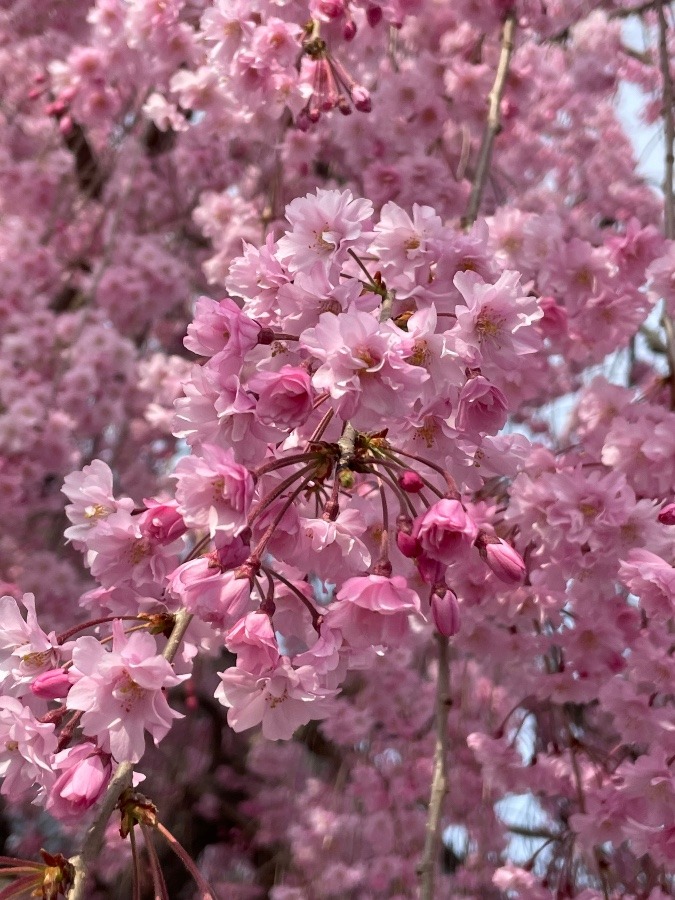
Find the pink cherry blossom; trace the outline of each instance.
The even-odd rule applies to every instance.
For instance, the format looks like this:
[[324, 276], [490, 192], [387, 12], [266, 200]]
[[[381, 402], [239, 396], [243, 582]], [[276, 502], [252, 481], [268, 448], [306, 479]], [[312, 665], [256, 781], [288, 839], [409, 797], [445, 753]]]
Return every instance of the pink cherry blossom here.
[[84, 734], [95, 738], [100, 748], [110, 753], [116, 761], [127, 760], [137, 763], [143, 755], [145, 747], [145, 731], [150, 732], [156, 744], [168, 733], [173, 719], [180, 718], [180, 714], [170, 708], [162, 689], [175, 686], [189, 676], [175, 676], [170, 664], [156, 652], [155, 640], [148, 633], [138, 632], [125, 636], [122, 621], [116, 620], [113, 624], [113, 642], [111, 650], [106, 650], [95, 638], [87, 636], [76, 639], [72, 653], [73, 665], [72, 672], [77, 680], [69, 692], [66, 702], [68, 709], [83, 711], [82, 724]]
[[323, 190], [319, 189], [314, 196], [310, 194], [292, 201], [287, 208], [286, 215], [291, 228], [279, 241], [280, 260], [287, 261], [290, 272], [309, 271], [316, 262], [320, 261], [328, 271], [333, 271], [347, 259], [347, 251], [351, 248], [357, 249], [373, 211], [372, 204], [368, 201], [354, 198], [352, 191]]
[[57, 743], [53, 724], [41, 723], [37, 720], [29, 708], [16, 699], [8, 696], [1, 696], [0, 701], [0, 776], [2, 780], [1, 793], [12, 800], [17, 800], [34, 788], [48, 788], [53, 780], [52, 759]]
[[221, 682], [216, 691], [216, 698], [228, 708], [228, 724], [236, 731], [242, 731], [262, 723], [262, 733], [268, 740], [280, 740], [289, 739], [298, 727], [313, 719], [321, 719], [330, 712], [330, 698], [336, 694], [335, 690], [321, 687], [312, 668], [306, 665], [296, 669], [292, 668], [287, 658], [281, 657], [277, 665], [261, 675], [256, 675], [239, 668], [231, 668], [219, 674]]
[[201, 455], [184, 457], [176, 466], [175, 475], [177, 479], [176, 496], [179, 511], [189, 526], [208, 529], [212, 537], [219, 531], [232, 537], [238, 535], [244, 528], [253, 493], [253, 479], [245, 467], [235, 462], [233, 453], [210, 444], [204, 444], [201, 449]]
[[446, 499], [437, 502], [420, 518], [414, 524], [413, 537], [417, 539], [424, 553], [433, 559], [446, 564], [453, 562], [472, 545], [478, 533], [477, 527], [462, 505], [458, 500]]

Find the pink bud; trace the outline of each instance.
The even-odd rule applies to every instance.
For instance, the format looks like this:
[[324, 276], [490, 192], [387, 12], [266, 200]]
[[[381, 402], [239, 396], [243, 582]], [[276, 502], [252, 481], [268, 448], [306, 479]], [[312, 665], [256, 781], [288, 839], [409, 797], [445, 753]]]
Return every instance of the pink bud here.
[[412, 536], [411, 532], [413, 527], [413, 521], [408, 517], [402, 515], [397, 518], [397, 526], [396, 541], [398, 548], [403, 555], [408, 558], [413, 558], [419, 555], [421, 551], [421, 547], [418, 540]]
[[328, 18], [337, 18], [344, 14], [345, 10], [344, 0], [319, 0], [318, 7], [319, 12]]
[[408, 558], [415, 558], [422, 551], [418, 540], [409, 535], [402, 532], [398, 532], [396, 536], [396, 541], [398, 548], [403, 555]]
[[370, 94], [366, 88], [360, 85], [355, 85], [351, 91], [351, 97], [356, 109], [363, 112], [371, 112], [372, 106]]
[[420, 476], [415, 472], [411, 470], [407, 470], [398, 477], [398, 484], [403, 490], [409, 493], [417, 493], [425, 486]]
[[111, 773], [110, 757], [101, 755], [93, 744], [86, 742], [56, 754], [54, 767], [61, 770], [49, 793], [46, 808], [55, 818], [67, 822], [77, 822], [86, 810], [90, 808], [99, 798], [108, 784]]
[[382, 10], [379, 5], [371, 4], [367, 7], [366, 16], [368, 23], [372, 28], [378, 25], [382, 18]]
[[357, 32], [357, 26], [353, 19], [349, 19], [345, 24], [343, 28], [343, 37], [345, 41], [351, 41], [355, 36]]
[[661, 509], [658, 515], [658, 520], [661, 524], [670, 525], [675, 525], [675, 503], [669, 503]]
[[35, 678], [31, 684], [31, 692], [42, 699], [51, 700], [65, 698], [73, 682], [68, 674], [65, 670], [59, 668], [49, 670], [42, 673]]
[[460, 623], [460, 617], [458, 601], [456, 595], [450, 590], [446, 590], [442, 596], [438, 593], [433, 593], [430, 602], [433, 621], [438, 632], [445, 637], [452, 637], [459, 631]]
[[494, 574], [502, 581], [511, 585], [520, 583], [526, 572], [526, 566], [520, 554], [505, 541], [497, 538], [496, 542], [487, 542], [481, 553], [487, 564]]

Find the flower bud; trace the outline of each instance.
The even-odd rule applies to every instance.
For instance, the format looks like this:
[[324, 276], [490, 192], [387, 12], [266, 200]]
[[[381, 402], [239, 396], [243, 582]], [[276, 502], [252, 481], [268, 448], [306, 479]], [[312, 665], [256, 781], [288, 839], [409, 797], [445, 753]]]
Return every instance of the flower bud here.
[[56, 754], [55, 759], [55, 768], [61, 770], [49, 793], [45, 808], [57, 819], [71, 823], [78, 822], [83, 814], [98, 800], [109, 782], [112, 769], [109, 757], [99, 753], [92, 743], [86, 742]]
[[424, 484], [420, 476], [412, 470], [407, 470], [398, 477], [398, 483], [401, 488], [408, 493], [416, 493], [422, 490]]
[[512, 585], [521, 583], [526, 571], [526, 566], [520, 554], [506, 542], [500, 539], [496, 539], [492, 541], [488, 541], [480, 551], [483, 558], [493, 573], [503, 582]]
[[357, 85], [352, 88], [351, 95], [352, 100], [356, 109], [362, 112], [370, 112], [372, 108], [372, 104], [369, 91], [364, 87], [360, 85]]
[[353, 19], [349, 19], [344, 25], [343, 30], [343, 37], [345, 41], [351, 41], [355, 37], [357, 30], [356, 24]]
[[668, 525], [675, 525], [675, 503], [669, 503], [661, 509], [658, 515], [658, 520], [661, 524]]
[[438, 632], [445, 637], [452, 637], [459, 631], [460, 621], [459, 605], [456, 595], [451, 590], [443, 589], [444, 593], [433, 592], [430, 602], [432, 618], [435, 626]]
[[45, 671], [36, 677], [31, 684], [31, 690], [34, 695], [43, 699], [50, 700], [60, 699], [65, 697], [73, 683], [69, 675], [64, 669], [59, 668]]
[[415, 558], [422, 551], [418, 540], [411, 534], [413, 523], [411, 519], [405, 516], [398, 516], [397, 523], [396, 542], [399, 550], [406, 558]]
[[382, 8], [378, 5], [370, 3], [366, 10], [366, 16], [368, 24], [372, 27], [378, 25], [382, 18]]

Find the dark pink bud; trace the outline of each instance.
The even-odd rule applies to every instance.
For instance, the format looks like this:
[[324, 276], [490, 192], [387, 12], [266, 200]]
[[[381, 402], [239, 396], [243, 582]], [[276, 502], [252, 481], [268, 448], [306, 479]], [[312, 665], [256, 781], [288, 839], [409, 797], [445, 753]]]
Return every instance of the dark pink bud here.
[[357, 85], [352, 88], [351, 94], [352, 100], [356, 109], [363, 112], [370, 112], [372, 108], [372, 104], [370, 94], [367, 89], [360, 85]]
[[349, 19], [345, 24], [343, 28], [343, 37], [345, 41], [351, 41], [355, 36], [357, 32], [357, 26], [353, 19]]
[[408, 558], [413, 558], [419, 555], [421, 548], [418, 540], [412, 536], [413, 521], [409, 517], [403, 516], [399, 516], [397, 520], [397, 527], [396, 540], [398, 548], [403, 555]]
[[481, 555], [493, 573], [503, 582], [512, 585], [520, 583], [526, 572], [526, 566], [520, 554], [506, 542], [500, 539], [493, 542], [487, 542], [481, 551]]
[[458, 601], [456, 595], [450, 590], [445, 590], [442, 594], [434, 592], [430, 600], [432, 618], [435, 626], [438, 632], [445, 637], [452, 637], [458, 633], [460, 625], [460, 614]]
[[447, 567], [445, 563], [431, 558], [422, 553], [417, 558], [417, 565], [420, 576], [426, 584], [434, 585], [443, 580]]
[[372, 27], [377, 26], [381, 20], [383, 15], [381, 7], [375, 4], [370, 4], [366, 11], [366, 16], [368, 24]]
[[397, 532], [396, 541], [398, 548], [403, 555], [408, 558], [414, 558], [418, 556], [421, 551], [419, 541], [411, 536], [402, 532]]
[[416, 493], [423, 489], [424, 483], [419, 475], [415, 472], [411, 470], [407, 470], [398, 477], [398, 483], [401, 488], [408, 493]]
[[352, 110], [345, 96], [344, 95], [340, 95], [337, 100], [337, 106], [340, 112], [344, 115], [351, 115]]
[[257, 337], [258, 344], [267, 345], [271, 345], [275, 341], [276, 337], [274, 332], [271, 328], [265, 327], [261, 327]]
[[675, 525], [675, 503], [669, 503], [661, 509], [658, 515], [658, 520], [661, 524], [670, 525]]
[[318, 7], [320, 12], [328, 18], [338, 18], [344, 14], [345, 9], [344, 4], [344, 0], [319, 0]]
[[65, 670], [59, 668], [46, 671], [37, 676], [31, 684], [31, 690], [34, 695], [46, 700], [54, 700], [66, 697], [73, 682]]

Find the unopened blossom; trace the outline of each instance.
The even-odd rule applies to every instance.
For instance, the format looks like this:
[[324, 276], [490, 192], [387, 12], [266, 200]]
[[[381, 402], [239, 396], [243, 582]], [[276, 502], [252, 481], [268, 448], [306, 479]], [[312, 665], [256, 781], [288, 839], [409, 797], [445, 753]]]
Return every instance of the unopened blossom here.
[[660, 511], [658, 515], [658, 521], [666, 525], [675, 525], [675, 503], [668, 503]]
[[488, 539], [479, 548], [481, 555], [493, 573], [502, 581], [511, 585], [520, 584], [526, 572], [526, 565], [521, 555], [512, 546], [502, 539]]
[[253, 479], [247, 469], [235, 461], [231, 450], [224, 450], [214, 445], [203, 444], [199, 455], [188, 456], [180, 460], [175, 469], [175, 476], [177, 480], [176, 495], [179, 510], [188, 526], [195, 528], [208, 528], [211, 537], [220, 531], [230, 536], [237, 536], [244, 528], [253, 493]]
[[73, 665], [71, 672], [77, 679], [69, 693], [66, 702], [67, 709], [82, 711], [82, 729], [85, 735], [95, 738], [100, 748], [113, 756], [116, 761], [139, 762], [144, 752], [146, 730], [157, 744], [167, 734], [173, 720], [182, 716], [169, 707], [163, 689], [173, 687], [189, 676], [176, 676], [169, 662], [158, 654], [154, 638], [146, 632], [135, 632], [127, 636], [122, 621], [116, 620], [113, 624], [113, 646], [108, 651], [95, 637], [85, 636], [75, 640], [72, 653]]
[[50, 669], [38, 675], [31, 683], [30, 687], [33, 694], [42, 699], [46, 699], [51, 700], [65, 698], [74, 681], [66, 669], [59, 668], [57, 669]]
[[78, 823], [83, 815], [100, 797], [108, 784], [112, 771], [110, 757], [100, 752], [95, 744], [86, 741], [59, 752], [54, 757], [54, 768], [59, 772], [49, 792], [45, 807], [56, 819], [68, 823]]
[[449, 638], [458, 633], [460, 626], [460, 612], [457, 597], [452, 590], [435, 591], [431, 594], [430, 605], [432, 618], [437, 631], [443, 636]]

